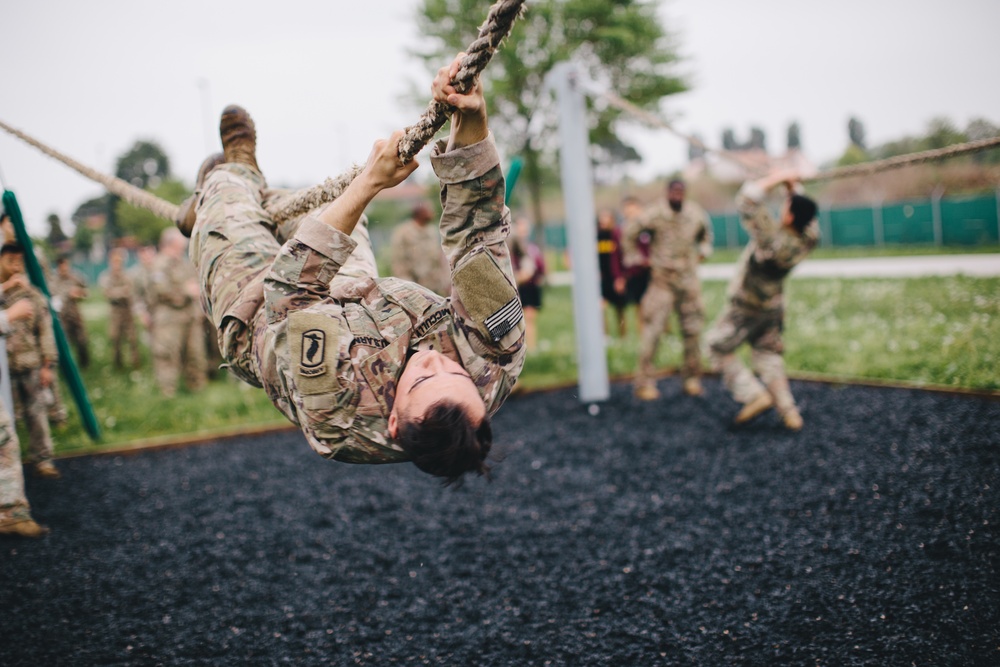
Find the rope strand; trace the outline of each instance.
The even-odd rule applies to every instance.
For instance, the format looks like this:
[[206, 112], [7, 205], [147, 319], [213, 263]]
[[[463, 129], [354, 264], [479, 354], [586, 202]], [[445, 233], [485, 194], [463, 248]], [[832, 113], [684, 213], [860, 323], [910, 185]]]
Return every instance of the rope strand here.
[[103, 185], [110, 193], [119, 197], [131, 205], [146, 209], [161, 217], [171, 221], [176, 220], [179, 214], [179, 207], [119, 178], [104, 174], [73, 159], [61, 153], [17, 129], [0, 120], [0, 128], [31, 145], [48, 155], [68, 166], [87, 178]]

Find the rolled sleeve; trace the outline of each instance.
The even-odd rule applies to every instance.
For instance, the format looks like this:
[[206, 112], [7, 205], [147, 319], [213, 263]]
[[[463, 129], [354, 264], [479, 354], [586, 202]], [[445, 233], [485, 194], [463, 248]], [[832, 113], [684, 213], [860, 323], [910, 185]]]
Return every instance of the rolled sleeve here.
[[447, 151], [447, 140], [440, 140], [434, 146], [431, 158], [432, 166], [442, 185], [455, 184], [479, 178], [483, 176], [499, 163], [499, 154], [491, 131], [486, 139], [475, 144]]

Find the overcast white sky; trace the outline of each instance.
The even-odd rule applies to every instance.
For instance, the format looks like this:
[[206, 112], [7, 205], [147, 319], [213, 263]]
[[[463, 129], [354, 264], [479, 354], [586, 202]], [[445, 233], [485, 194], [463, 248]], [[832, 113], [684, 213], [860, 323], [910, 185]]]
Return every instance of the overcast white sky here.
[[[259, 130], [259, 161], [273, 184], [314, 184], [365, 158], [373, 140], [414, 121], [421, 111], [399, 102], [412, 85], [427, 90], [431, 76], [406, 51], [419, 43], [413, 18], [419, 0], [379, 0], [365, 3], [294, 0], [225, 2], [182, 0], [153, 3], [130, 0], [37, 0], [0, 3], [0, 118], [89, 165], [112, 173], [114, 159], [140, 138], [156, 139], [168, 153], [175, 173], [191, 184], [202, 157], [219, 145], [214, 130], [220, 110], [230, 101], [244, 105], [254, 116]], [[783, 149], [787, 124], [800, 122], [805, 152], [817, 163], [838, 156], [847, 143], [846, 122], [852, 114], [864, 120], [871, 145], [921, 131], [932, 117], [945, 114], [962, 126], [976, 116], [1000, 123], [1000, 39], [1000, 2], [993, 0], [843, 0], [825, 3], [790, 0], [671, 0], [661, 5], [663, 22], [677, 34], [693, 90], [665, 101], [662, 108], [682, 131], [700, 133], [710, 145], [718, 146], [723, 128], [732, 127], [742, 141], [754, 124], [767, 130], [769, 149]], [[14, 190], [32, 233], [45, 232], [44, 217], [55, 211], [66, 221], [79, 203], [102, 192], [101, 188], [6, 134], [0, 132], [0, 170], [7, 188]], [[635, 175], [645, 178], [670, 171], [686, 162], [686, 145], [665, 132], [632, 130], [628, 134], [645, 158]]]

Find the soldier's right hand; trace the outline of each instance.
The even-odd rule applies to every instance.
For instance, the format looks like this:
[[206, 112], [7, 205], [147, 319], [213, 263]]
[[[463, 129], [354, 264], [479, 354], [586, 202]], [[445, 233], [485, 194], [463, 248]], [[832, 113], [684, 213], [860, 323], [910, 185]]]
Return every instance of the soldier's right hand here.
[[34, 313], [34, 307], [30, 300], [26, 299], [20, 299], [5, 310], [6, 314], [9, 321], [16, 321], [31, 317]]
[[14, 289], [16, 287], [26, 287], [30, 285], [30, 283], [27, 277], [24, 273], [17, 273], [12, 275], [9, 279], [0, 285], [4, 292]]

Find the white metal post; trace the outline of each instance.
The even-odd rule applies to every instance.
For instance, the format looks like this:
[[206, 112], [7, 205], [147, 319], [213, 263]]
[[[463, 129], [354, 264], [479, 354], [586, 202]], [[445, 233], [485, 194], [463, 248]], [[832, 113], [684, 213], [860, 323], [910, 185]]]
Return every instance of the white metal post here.
[[574, 319], [576, 333], [580, 402], [591, 403], [608, 400], [610, 392], [601, 309], [597, 243], [597, 231], [590, 157], [588, 151], [589, 142], [585, 113], [585, 100], [577, 69], [572, 63], [560, 63], [553, 68], [549, 75], [558, 99], [561, 178], [567, 221], [567, 239], [572, 263]]

